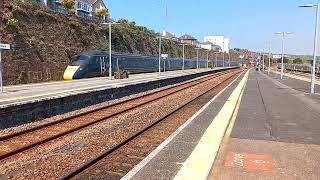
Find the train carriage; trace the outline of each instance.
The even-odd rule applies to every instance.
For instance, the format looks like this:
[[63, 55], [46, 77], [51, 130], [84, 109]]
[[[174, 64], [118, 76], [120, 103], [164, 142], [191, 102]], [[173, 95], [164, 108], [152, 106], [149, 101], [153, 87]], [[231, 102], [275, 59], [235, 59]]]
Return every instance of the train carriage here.
[[[109, 73], [109, 52], [92, 50], [81, 53], [71, 65], [67, 67], [64, 73], [64, 79], [66, 80], [86, 78], [94, 77], [105, 76]], [[135, 73], [139, 73], [158, 72], [158, 65], [159, 61], [157, 56], [142, 56], [130, 54], [112, 53], [112, 72], [120, 70], [126, 70], [133, 74]], [[167, 58], [161, 60], [161, 71], [168, 71], [181, 70], [183, 63], [181, 58]], [[189, 59], [185, 59], [185, 69], [195, 69], [197, 62], [194, 60]], [[207, 61], [203, 60], [199, 60], [199, 67], [203, 68], [207, 66]]]

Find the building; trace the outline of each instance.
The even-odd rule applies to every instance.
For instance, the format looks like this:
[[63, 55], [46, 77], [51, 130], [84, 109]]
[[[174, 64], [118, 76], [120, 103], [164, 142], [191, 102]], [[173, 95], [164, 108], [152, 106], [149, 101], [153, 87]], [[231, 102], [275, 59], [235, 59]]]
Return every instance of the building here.
[[221, 47], [223, 53], [224, 52], [229, 53], [229, 46], [230, 40], [226, 38], [223, 36], [208, 36], [204, 37], [204, 42], [210, 42]]
[[93, 9], [93, 5], [88, 1], [90, 0], [76, 0], [75, 2], [75, 6], [76, 14], [81, 17], [87, 19], [89, 19], [92, 15]]
[[219, 52], [221, 51], [221, 47], [217, 45], [215, 45], [212, 43], [208, 41], [200, 44], [200, 48], [209, 50], [213, 50]]
[[186, 44], [193, 45], [197, 45], [198, 43], [197, 39], [192, 36], [191, 35], [186, 33], [187, 34], [185, 34], [179, 38], [181, 43]]
[[179, 40], [175, 35], [174, 33], [166, 31], [163, 31], [162, 33], [162, 37], [166, 38], [164, 39], [169, 39], [174, 41], [178, 41]]
[[[97, 9], [102, 8], [107, 8], [103, 1], [104, 0], [75, 0], [75, 7], [74, 7], [76, 15], [86, 19], [91, 19], [92, 17], [92, 13], [96, 11]], [[44, 4], [54, 11], [66, 14], [67, 13], [65, 9], [61, 6], [62, 0], [53, 0], [55, 1], [47, 0], [37, 0], [40, 2]], [[105, 20], [105, 17], [101, 17], [101, 19]]]

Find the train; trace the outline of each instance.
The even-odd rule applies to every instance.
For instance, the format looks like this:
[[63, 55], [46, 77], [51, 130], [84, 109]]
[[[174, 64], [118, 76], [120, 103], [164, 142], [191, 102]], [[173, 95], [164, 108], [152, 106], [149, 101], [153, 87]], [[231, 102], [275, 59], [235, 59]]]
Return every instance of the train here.
[[[63, 76], [64, 80], [78, 79], [105, 76], [109, 75], [109, 52], [96, 50], [88, 50], [75, 57], [71, 65], [68, 66], [64, 72]], [[112, 62], [112, 72], [120, 70], [125, 70], [132, 74], [140, 73], [157, 72], [159, 67], [159, 61], [158, 56], [144, 56], [132, 54], [128, 54], [120, 53], [113, 52], [111, 60]], [[182, 70], [183, 62], [182, 58], [169, 58], [163, 59], [162, 57], [161, 64], [161, 71], [167, 71]], [[197, 66], [197, 61], [190, 59], [185, 59], [185, 69], [195, 69]], [[207, 68], [207, 60], [199, 60], [199, 68]]]
[[[312, 67], [311, 65], [301, 64], [284, 64], [284, 69], [288, 71], [293, 71], [305, 73], [311, 73], [311, 69]], [[319, 77], [320, 73], [320, 66], [318, 63], [316, 66], [316, 73]], [[278, 64], [278, 69], [281, 69], [281, 64]]]

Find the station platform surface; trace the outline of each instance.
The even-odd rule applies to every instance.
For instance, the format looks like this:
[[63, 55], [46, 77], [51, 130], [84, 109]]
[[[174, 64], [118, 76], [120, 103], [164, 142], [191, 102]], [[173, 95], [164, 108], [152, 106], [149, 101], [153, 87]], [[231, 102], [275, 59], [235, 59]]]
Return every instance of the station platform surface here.
[[261, 72], [251, 70], [242, 74], [231, 84], [192, 117], [146, 158], [126, 175], [123, 179], [233, 179], [320, 179], [320, 130], [320, 103], [318, 94], [310, 96], [306, 93], [292, 88], [284, 84], [276, 78], [268, 76]]
[[[0, 93], [0, 107], [2, 107], [13, 104], [22, 103], [26, 103], [35, 101], [39, 101], [43, 99], [51, 99], [51, 98], [68, 96], [80, 93], [102, 90], [112, 88], [121, 87], [129, 85], [136, 84], [158, 80], [188, 75], [213, 70], [211, 69], [201, 69], [197, 70], [193, 69], [193, 70], [176, 71], [172, 71], [162, 72], [159, 76], [159, 73], [152, 73], [136, 74], [130, 75], [128, 79], [115, 79], [109, 80], [108, 77], [102, 77], [85, 79], [66, 81], [61, 81], [41, 83], [31, 84], [12, 86], [4, 86], [4, 93]], [[214, 68], [217, 69], [224, 69], [222, 68]]]
[[[281, 83], [282, 83], [296, 90], [302, 91], [308, 93], [310, 92], [310, 75], [309, 77], [305, 76], [301, 76], [289, 73], [284, 73], [284, 77], [283, 80], [280, 80], [280, 72], [278, 71], [271, 71], [270, 73], [270, 77], [272, 77], [281, 81]], [[320, 80], [318, 79], [316, 79], [315, 84], [315, 92], [319, 94], [320, 94]], [[267, 71], [264, 71], [265, 74], [267, 74]]]

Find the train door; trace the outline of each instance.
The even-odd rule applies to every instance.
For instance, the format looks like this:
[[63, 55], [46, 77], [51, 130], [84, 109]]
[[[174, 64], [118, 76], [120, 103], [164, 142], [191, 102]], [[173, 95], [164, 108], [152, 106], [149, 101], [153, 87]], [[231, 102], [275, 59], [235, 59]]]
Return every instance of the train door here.
[[101, 76], [105, 76], [107, 71], [107, 65], [106, 60], [107, 62], [107, 57], [103, 56], [100, 56], [99, 61], [100, 59], [100, 72]]

